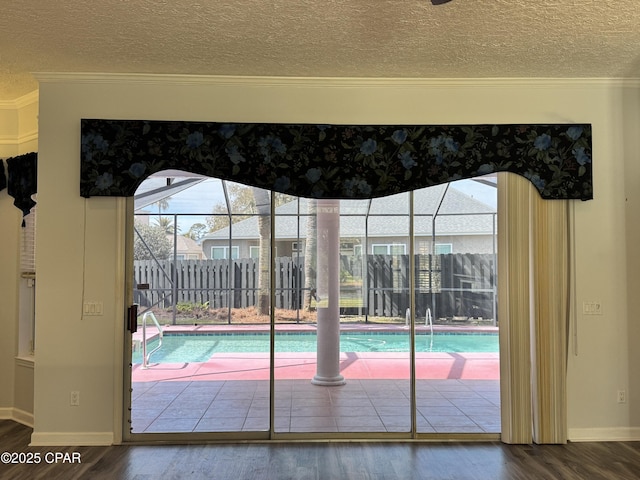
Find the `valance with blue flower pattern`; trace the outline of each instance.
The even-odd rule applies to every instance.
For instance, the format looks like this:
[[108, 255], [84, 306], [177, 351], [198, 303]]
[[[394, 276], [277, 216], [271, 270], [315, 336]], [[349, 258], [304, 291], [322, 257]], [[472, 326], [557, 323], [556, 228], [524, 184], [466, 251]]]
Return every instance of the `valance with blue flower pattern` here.
[[81, 123], [81, 171], [80, 192], [82, 196], [131, 196], [146, 176], [163, 170], [177, 169], [303, 197], [328, 198], [374, 198], [486, 174], [505, 171], [516, 173], [530, 180], [544, 199], [589, 199], [593, 198], [591, 124], [522, 125], [334, 125], [144, 121], [84, 119]]

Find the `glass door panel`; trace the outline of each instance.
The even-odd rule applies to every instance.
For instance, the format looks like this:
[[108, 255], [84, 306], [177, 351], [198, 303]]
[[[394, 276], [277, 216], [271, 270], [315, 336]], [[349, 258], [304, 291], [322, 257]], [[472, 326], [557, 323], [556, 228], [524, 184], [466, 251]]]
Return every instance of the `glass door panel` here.
[[[500, 432], [498, 335], [496, 325], [495, 292], [496, 224], [495, 188], [468, 180], [414, 191], [414, 243], [416, 271], [415, 291], [416, 305], [416, 333], [415, 340], [417, 432], [427, 434], [480, 434]], [[483, 198], [490, 203], [486, 204], [473, 197]]]
[[316, 341], [317, 337], [317, 311], [320, 300], [317, 279], [317, 201], [293, 197], [284, 201], [275, 208], [275, 224], [276, 253], [274, 268], [276, 281], [275, 290], [275, 303], [274, 406], [274, 432], [279, 433], [297, 433], [313, 431], [333, 432], [328, 414], [315, 414], [325, 409], [329, 401], [328, 392], [311, 384], [311, 380], [316, 373], [317, 359]]
[[[300, 199], [289, 206], [276, 208], [275, 233], [282, 256], [275, 259], [278, 278], [285, 269], [287, 247], [282, 238], [299, 246], [299, 273], [297, 302], [289, 313], [276, 313], [275, 359], [275, 432], [301, 435], [319, 433], [333, 434], [378, 432], [410, 432], [409, 338], [406, 323], [406, 311], [409, 292], [407, 247], [408, 243], [408, 203], [399, 209], [405, 213], [390, 216], [383, 213], [371, 217], [371, 201], [336, 201]], [[387, 245], [384, 254], [373, 254], [373, 244], [383, 242]], [[276, 298], [284, 297], [284, 282], [282, 290], [276, 289]], [[369, 228], [377, 237], [367, 241]]]
[[[142, 184], [136, 195], [133, 269], [135, 302], [139, 305], [138, 331], [132, 335], [131, 400], [131, 434], [181, 433], [264, 432], [269, 431], [270, 231], [261, 237], [264, 224], [270, 225], [270, 193], [214, 179], [190, 178], [171, 179], [151, 177]], [[261, 262], [263, 248], [267, 252], [265, 263]], [[246, 238], [246, 231], [254, 233], [251, 241]], [[255, 208], [259, 202], [267, 207]]]
[[410, 195], [406, 193], [372, 200], [366, 223], [367, 251], [366, 261], [367, 293], [366, 345], [369, 351], [359, 354], [367, 364], [371, 376], [361, 382], [367, 390], [372, 404], [386, 432], [411, 432], [410, 331], [410, 287], [411, 283], [410, 264]]

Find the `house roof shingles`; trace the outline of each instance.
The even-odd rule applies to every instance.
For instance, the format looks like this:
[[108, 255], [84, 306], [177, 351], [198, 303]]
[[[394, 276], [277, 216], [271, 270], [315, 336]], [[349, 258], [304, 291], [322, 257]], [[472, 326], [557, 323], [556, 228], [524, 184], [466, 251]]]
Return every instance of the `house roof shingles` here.
[[[369, 237], [389, 237], [406, 235], [409, 230], [408, 203], [409, 193], [405, 193], [372, 200], [341, 200], [340, 237], [363, 237], [367, 231]], [[488, 235], [493, 234], [495, 209], [454, 188], [448, 188], [435, 221], [436, 234], [440, 236], [463, 235]], [[275, 237], [281, 239], [290, 239], [306, 237], [307, 208], [308, 199], [302, 198], [276, 207]], [[414, 229], [416, 236], [432, 235], [433, 215], [437, 210], [446, 186], [441, 185], [414, 191]], [[232, 224], [233, 239], [259, 239], [257, 216]], [[200, 241], [229, 239], [229, 226], [203, 236]], [[369, 217], [367, 228], [366, 223], [367, 213]]]

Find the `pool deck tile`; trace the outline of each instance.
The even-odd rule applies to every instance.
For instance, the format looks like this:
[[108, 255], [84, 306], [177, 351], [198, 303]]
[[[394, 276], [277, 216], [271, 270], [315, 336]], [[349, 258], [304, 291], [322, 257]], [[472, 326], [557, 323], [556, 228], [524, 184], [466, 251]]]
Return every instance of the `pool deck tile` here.
[[[275, 386], [274, 423], [276, 432], [408, 432], [410, 421], [407, 381], [387, 380], [349, 380], [343, 387], [321, 387], [312, 385], [308, 379], [276, 382]], [[181, 432], [201, 432], [264, 431], [268, 429], [269, 410], [268, 405], [268, 381], [231, 381], [217, 382], [208, 399], [201, 397], [184, 404], [182, 398], [195, 385], [205, 385], [210, 382], [172, 382], [175, 394], [172, 398], [153, 396], [157, 388], [166, 393], [166, 382], [152, 382], [134, 385], [132, 424], [134, 433]], [[489, 399], [497, 397], [499, 382], [494, 380], [478, 381], [452, 380], [419, 380], [417, 416], [418, 433], [500, 433], [500, 415], [499, 402], [494, 403]], [[435, 382], [447, 382], [438, 384], [449, 398], [425, 396], [434, 392], [428, 387]], [[484, 400], [478, 407], [465, 406], [464, 401], [469, 398]]]
[[[136, 363], [132, 369], [132, 425], [134, 433], [157, 432], [246, 431], [267, 430], [270, 380], [269, 353], [215, 353], [208, 362], [196, 363], [162, 364], [153, 363], [146, 370]], [[340, 355], [340, 371], [348, 381], [343, 387], [318, 387], [309, 382], [316, 372], [316, 353], [276, 353], [274, 362], [275, 388], [275, 432], [401, 432], [409, 430], [410, 416], [402, 413], [409, 408], [409, 357], [407, 353], [361, 353], [347, 352]], [[500, 433], [499, 353], [416, 353], [416, 391], [418, 432], [466, 433]], [[257, 331], [269, 332], [269, 325], [173, 326], [165, 328], [165, 332], [195, 333], [200, 332], [248, 333]], [[389, 332], [407, 332], [407, 327], [399, 325], [359, 325], [341, 325], [341, 330]], [[497, 333], [496, 327], [460, 327], [434, 326], [434, 331]], [[276, 325], [276, 330], [294, 332], [315, 331], [315, 324]], [[149, 339], [158, 333], [150, 327], [147, 331]], [[140, 329], [133, 337], [135, 342], [142, 339]], [[426, 331], [422, 325], [416, 331]]]

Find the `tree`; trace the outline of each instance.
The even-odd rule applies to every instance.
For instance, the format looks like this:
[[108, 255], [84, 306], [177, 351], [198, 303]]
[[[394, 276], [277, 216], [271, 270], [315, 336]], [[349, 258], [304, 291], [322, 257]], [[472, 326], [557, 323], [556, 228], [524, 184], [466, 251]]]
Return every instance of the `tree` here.
[[194, 223], [189, 230], [185, 236], [195, 241], [199, 240], [207, 233], [208, 229], [207, 225], [200, 223]]
[[259, 250], [259, 258], [258, 303], [257, 307], [259, 315], [268, 315], [270, 302], [270, 265], [271, 251], [270, 247], [271, 231], [271, 204], [269, 191], [254, 187], [252, 189], [254, 201], [258, 216], [258, 222], [260, 239]]
[[229, 226], [229, 207], [231, 210], [233, 224], [246, 219], [251, 215], [255, 213], [255, 201], [252, 189], [244, 185], [226, 182], [226, 186], [230, 204], [228, 207], [226, 203], [215, 204], [213, 208], [213, 216], [207, 217], [206, 221], [210, 232], [216, 231]]
[[169, 201], [171, 197], [166, 197], [161, 199], [154, 203], [154, 204], [158, 205], [158, 217], [160, 218], [163, 211], [169, 208]]
[[[228, 208], [227, 203], [222, 203], [218, 204], [213, 207], [212, 216], [207, 217], [206, 221], [210, 232], [216, 231], [229, 226], [229, 207], [231, 211], [231, 223], [236, 223], [246, 219], [257, 213], [256, 202], [254, 194], [255, 188], [229, 182], [225, 182], [230, 204]], [[275, 206], [277, 207], [294, 200], [295, 197], [285, 194], [275, 193], [274, 198]], [[269, 191], [266, 192], [269, 197]]]
[[[160, 228], [167, 234], [174, 234], [176, 230], [176, 226], [174, 224], [173, 220], [169, 217], [164, 217], [162, 216], [155, 220], [156, 226]], [[178, 233], [180, 230], [178, 227]]]
[[307, 205], [307, 222], [305, 252], [305, 261], [304, 265], [305, 271], [305, 292], [303, 308], [308, 311], [311, 310], [311, 303], [313, 299], [317, 299], [316, 290], [317, 242], [317, 200], [313, 199], [309, 199]]
[[149, 260], [154, 257], [158, 260], [165, 260], [171, 257], [172, 251], [172, 242], [168, 237], [164, 229], [156, 225], [135, 224], [136, 232], [134, 236], [134, 260]]
[[[252, 190], [256, 212], [258, 216], [258, 224], [260, 240], [259, 247], [259, 263], [258, 312], [261, 315], [268, 315], [270, 303], [271, 255], [271, 196], [269, 191], [254, 187], [253, 186]], [[294, 197], [284, 194], [276, 194], [273, 196], [276, 207], [288, 202], [292, 201]]]
[[[225, 183], [230, 205], [224, 204], [215, 205], [213, 210], [214, 214], [206, 219], [210, 232], [229, 227], [229, 221], [234, 224], [258, 214], [258, 223], [260, 240], [259, 251], [258, 303], [257, 307], [259, 315], [268, 315], [270, 311], [270, 288], [271, 250], [270, 246], [271, 232], [271, 192], [255, 187], [249, 187], [239, 184]], [[277, 207], [293, 200], [294, 196], [278, 193], [273, 195], [275, 206]]]

